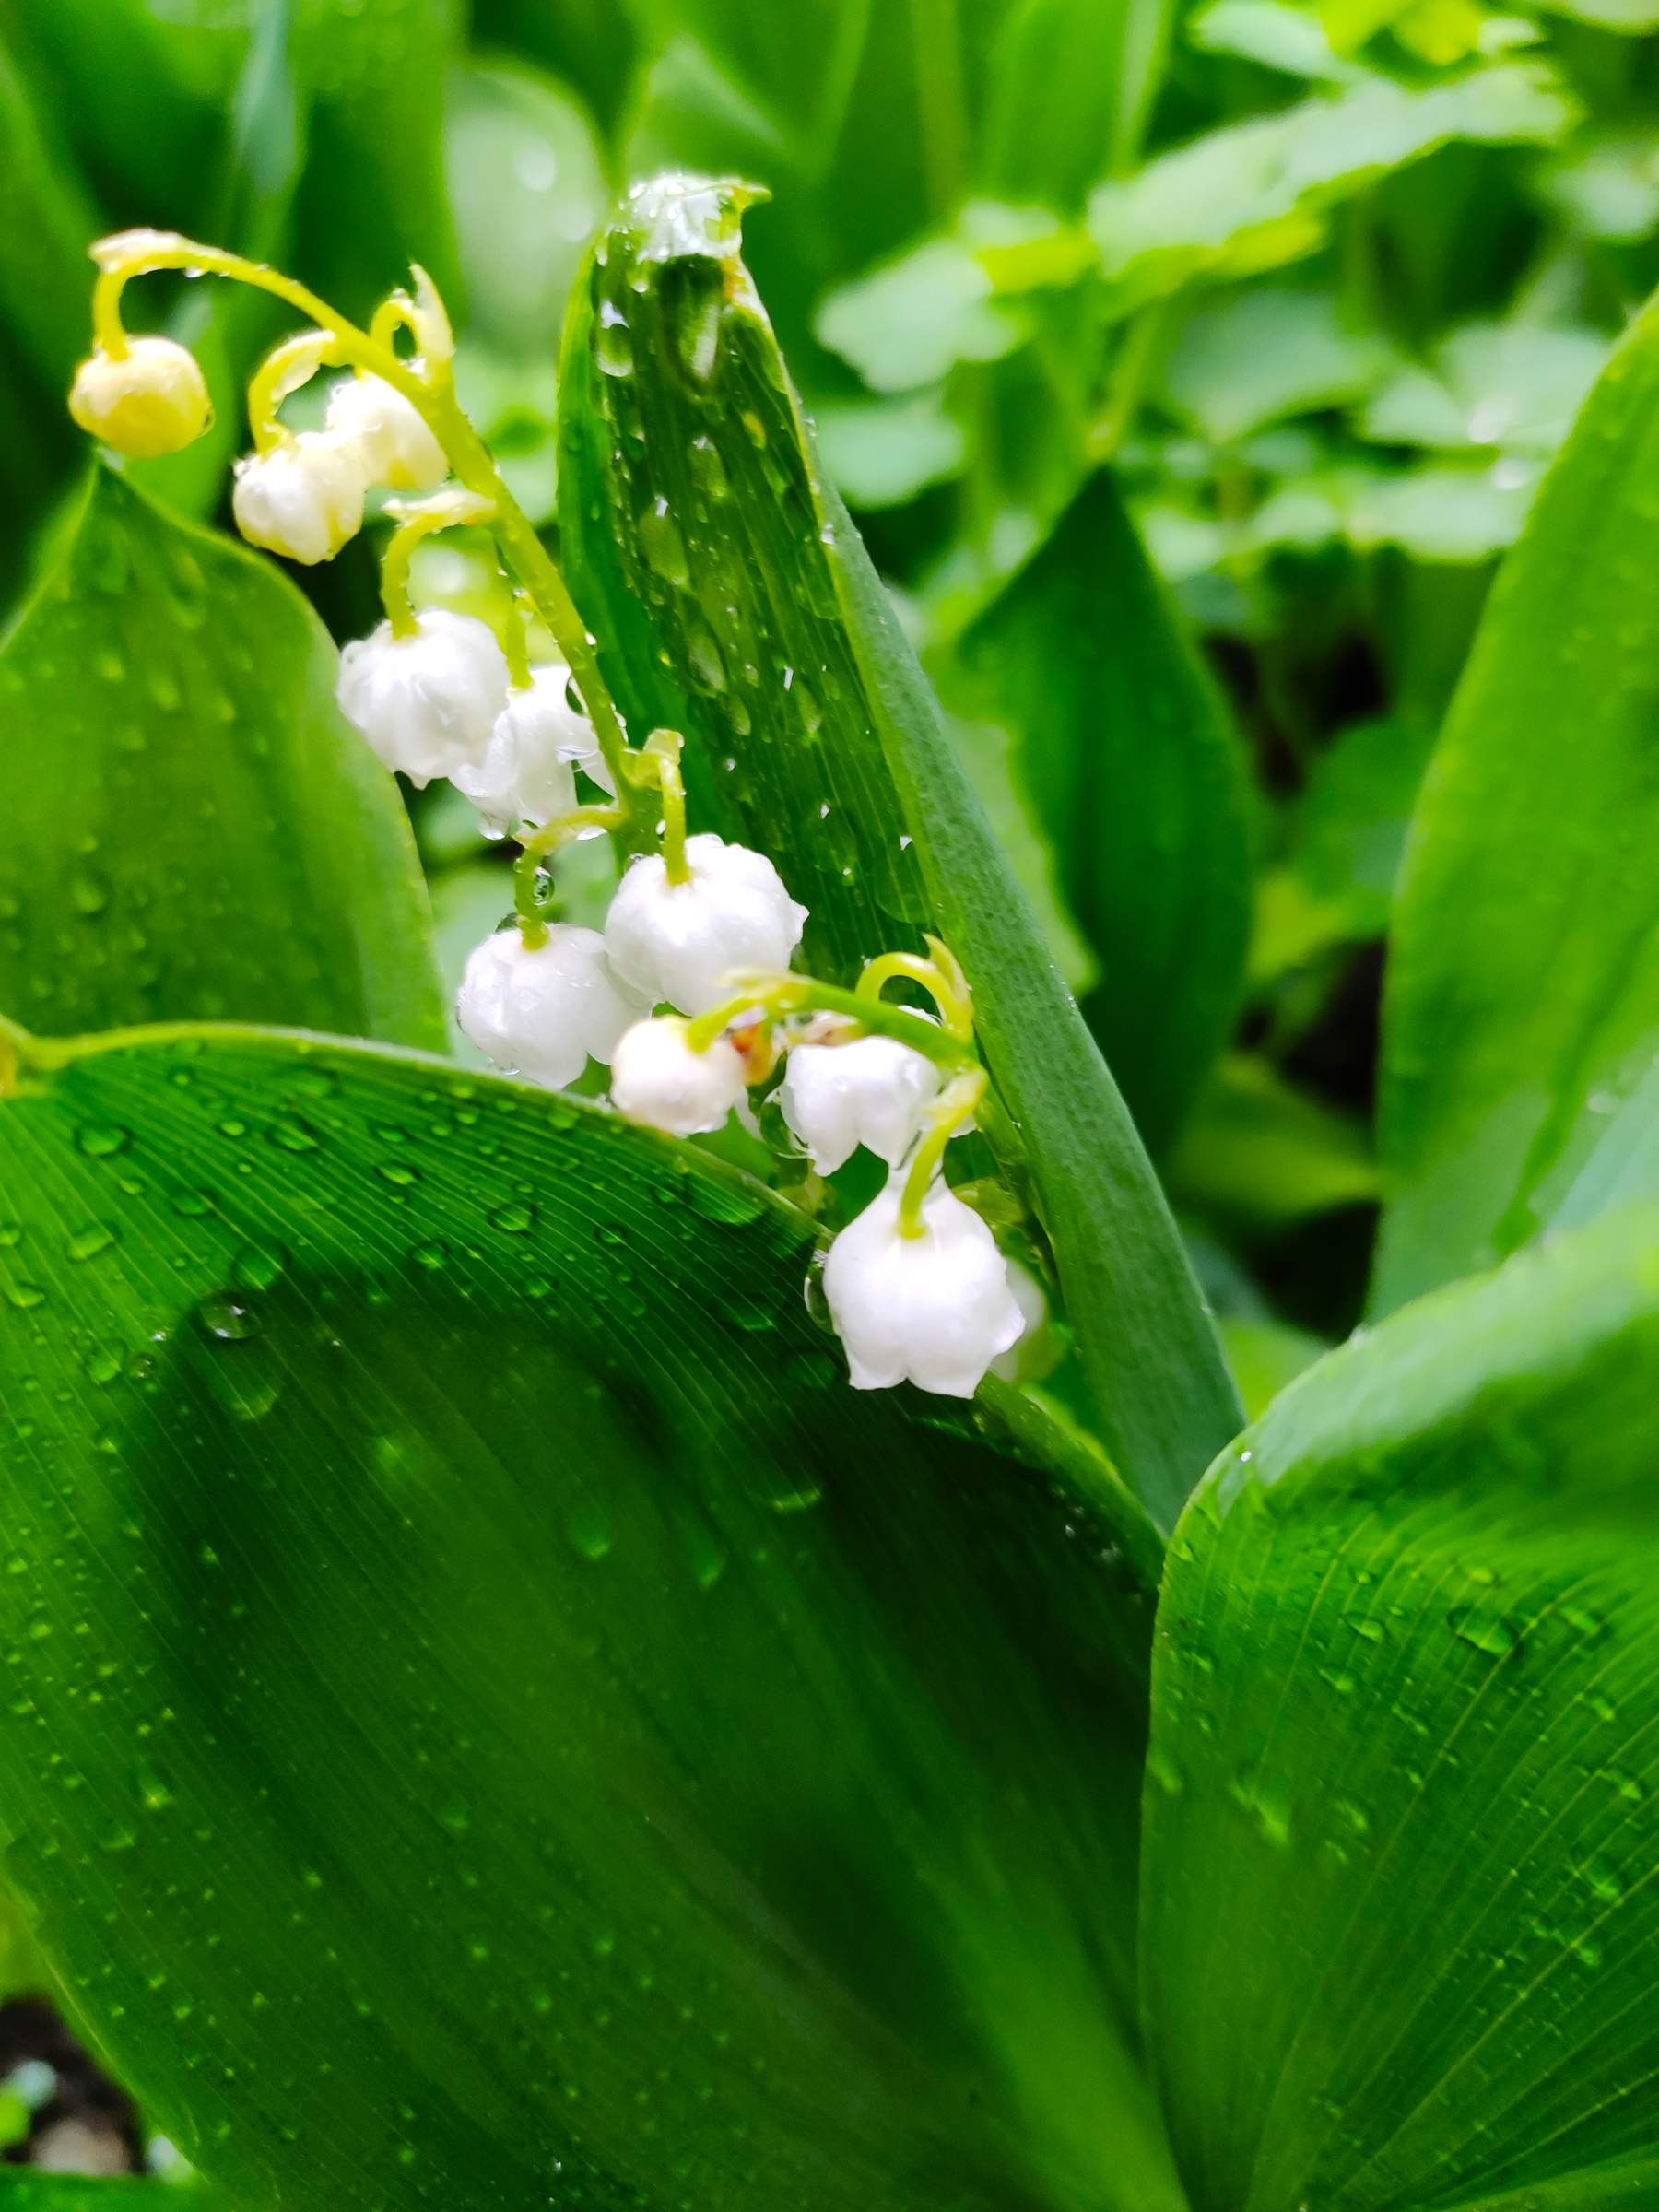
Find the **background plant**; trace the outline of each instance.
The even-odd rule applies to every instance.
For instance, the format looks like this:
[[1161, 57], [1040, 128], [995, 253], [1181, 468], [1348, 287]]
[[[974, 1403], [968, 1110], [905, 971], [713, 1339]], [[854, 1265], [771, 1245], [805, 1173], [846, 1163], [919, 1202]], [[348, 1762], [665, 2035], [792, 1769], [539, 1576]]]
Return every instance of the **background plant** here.
[[[707, 2205], [1637, 2206], [1654, 2192], [1648, 1992], [1653, 1172], [1652, 322], [1629, 319], [1656, 273], [1648, 22], [1444, 6], [1363, 11], [1225, 0], [1184, 17], [1070, 6], [561, 9], [371, 5], [192, 10], [8, 3], [0, 103], [8, 528], [0, 1006], [41, 1039], [116, 1038], [15, 1054], [0, 1129], [13, 1720], [0, 1757], [10, 1868], [62, 1993], [111, 2065], [233, 2202], [498, 2198]], [[130, 221], [174, 224], [283, 261], [361, 316], [418, 258], [456, 305], [461, 393], [568, 571], [629, 726], [682, 728], [696, 819], [768, 850], [817, 918], [827, 969], [931, 923], [967, 965], [989, 1066], [1026, 1146], [1073, 1340], [1039, 1391], [994, 1388], [963, 1424], [846, 1397], [832, 1344], [798, 1306], [814, 1229], [753, 1146], [720, 1164], [471, 1071], [205, 1025], [229, 1019], [434, 1047], [461, 957], [512, 904], [501, 854], [438, 786], [414, 803], [440, 961], [400, 810], [334, 716], [331, 642], [370, 629], [382, 523], [306, 590], [189, 524], [221, 509], [248, 371], [283, 327], [232, 294], [157, 296], [216, 387], [213, 439], [85, 486], [61, 397], [87, 340], [88, 240]], [[732, 289], [735, 218], [660, 259], [625, 217], [560, 314], [616, 187], [672, 164], [770, 184], [742, 242], [771, 326]], [[414, 574], [428, 604], [488, 606], [493, 571], [465, 540], [426, 547]], [[602, 912], [615, 864], [584, 845], [557, 880], [570, 919]], [[846, 500], [950, 713], [937, 719], [840, 502]], [[1078, 993], [1130, 1113], [1050, 980], [1051, 957]], [[1383, 930], [1392, 943], [1377, 1143], [1371, 1133]], [[1394, 1317], [1277, 1394], [1369, 1307]], [[1189, 1259], [1257, 1428], [1243, 1437]]]

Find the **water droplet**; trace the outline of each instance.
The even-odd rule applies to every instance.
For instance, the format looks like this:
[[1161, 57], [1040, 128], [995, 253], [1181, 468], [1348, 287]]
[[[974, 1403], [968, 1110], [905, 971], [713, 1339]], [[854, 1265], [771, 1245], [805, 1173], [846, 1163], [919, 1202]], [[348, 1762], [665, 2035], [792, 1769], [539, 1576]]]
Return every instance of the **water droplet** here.
[[40, 1285], [29, 1281], [18, 1280], [6, 1284], [4, 1293], [7, 1303], [17, 1311], [31, 1310], [46, 1302], [47, 1293]]
[[253, 1292], [268, 1291], [279, 1279], [287, 1267], [288, 1255], [279, 1244], [265, 1245], [251, 1243], [241, 1247], [230, 1262], [230, 1279], [240, 1288]]
[[394, 1186], [402, 1188], [413, 1185], [421, 1180], [420, 1171], [408, 1163], [401, 1160], [387, 1160], [377, 1163], [376, 1171], [382, 1180]]
[[514, 1235], [526, 1233], [535, 1226], [536, 1209], [529, 1204], [515, 1201], [505, 1204], [490, 1212], [488, 1217], [490, 1225], [502, 1233]]
[[65, 1241], [65, 1253], [70, 1261], [79, 1263], [89, 1260], [112, 1248], [118, 1241], [116, 1230], [102, 1222], [92, 1222], [73, 1232]]
[[1522, 1631], [1504, 1616], [1481, 1607], [1465, 1606], [1453, 1609], [1447, 1616], [1447, 1623], [1455, 1636], [1474, 1648], [1495, 1657], [1507, 1657], [1521, 1647]]
[[241, 1342], [258, 1335], [262, 1327], [261, 1319], [253, 1306], [227, 1290], [211, 1294], [201, 1300], [195, 1311], [195, 1324], [204, 1335], [213, 1342]]
[[92, 1124], [83, 1125], [76, 1131], [76, 1143], [79, 1149], [88, 1156], [98, 1158], [109, 1157], [124, 1149], [132, 1142], [130, 1130], [112, 1124]]

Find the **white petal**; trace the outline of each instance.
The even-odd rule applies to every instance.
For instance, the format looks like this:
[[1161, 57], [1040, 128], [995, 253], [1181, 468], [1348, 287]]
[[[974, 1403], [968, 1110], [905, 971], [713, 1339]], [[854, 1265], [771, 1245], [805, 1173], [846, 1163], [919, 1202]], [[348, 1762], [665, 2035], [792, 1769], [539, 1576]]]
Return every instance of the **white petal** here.
[[724, 979], [732, 971], [753, 968], [785, 969], [800, 939], [807, 911], [790, 898], [773, 865], [764, 856], [705, 832], [687, 841], [689, 881], [671, 885], [661, 854], [642, 856], [631, 863], [612, 901], [606, 930], [606, 946], [618, 972], [643, 994], [693, 1015], [717, 1005], [725, 994]]
[[745, 1069], [741, 1056], [724, 1037], [717, 1038], [704, 1052], [694, 1051], [686, 1041], [687, 1023], [670, 1015], [638, 1023], [618, 1041], [612, 1062], [611, 1096], [614, 1106], [629, 1119], [681, 1136], [718, 1130], [746, 1094]]
[[1008, 1281], [1007, 1266], [984, 1222], [938, 1181], [924, 1201], [922, 1234], [906, 1238], [898, 1229], [902, 1178], [896, 1175], [882, 1194], [834, 1241], [825, 1265], [823, 1288], [848, 1358], [850, 1379], [855, 1388], [883, 1388], [905, 1378], [937, 1394], [971, 1397], [994, 1359], [1017, 1341], [1026, 1324]]
[[938, 1092], [943, 1074], [932, 1062], [895, 1039], [872, 1034], [841, 1044], [796, 1045], [791, 1052], [779, 1098], [785, 1121], [821, 1174], [834, 1173], [861, 1144], [890, 1165], [899, 1164], [916, 1139], [927, 1104]]
[[554, 925], [541, 947], [526, 947], [517, 928], [501, 931], [478, 946], [469, 957], [457, 1002], [457, 1022], [469, 1040], [497, 1064], [551, 1088], [563, 1088], [581, 1075], [589, 1057], [607, 1061], [624, 1031], [640, 1018], [641, 1007], [616, 986], [597, 932], [571, 925]]
[[381, 377], [357, 374], [336, 384], [329, 398], [326, 420], [328, 430], [354, 446], [364, 483], [401, 489], [429, 489], [443, 482], [449, 472], [442, 446], [411, 401]]
[[569, 750], [573, 725], [586, 726], [570, 706], [566, 695], [568, 672], [561, 664], [534, 669], [528, 688], [514, 688], [496, 721], [482, 761], [456, 769], [453, 781], [477, 806], [488, 830], [501, 835], [523, 824], [535, 829], [575, 807], [576, 794]]
[[247, 455], [236, 464], [232, 490], [233, 513], [241, 535], [249, 543], [309, 566], [331, 559], [362, 525], [363, 483], [352, 450], [326, 433], [306, 432], [286, 439], [266, 453]]
[[418, 787], [434, 778], [483, 763], [497, 719], [508, 701], [509, 677], [506, 660], [491, 629], [477, 618], [441, 609], [423, 610], [412, 635], [397, 639], [385, 622], [368, 639], [347, 645], [342, 654], [338, 688], [339, 706], [387, 766], [404, 771]]

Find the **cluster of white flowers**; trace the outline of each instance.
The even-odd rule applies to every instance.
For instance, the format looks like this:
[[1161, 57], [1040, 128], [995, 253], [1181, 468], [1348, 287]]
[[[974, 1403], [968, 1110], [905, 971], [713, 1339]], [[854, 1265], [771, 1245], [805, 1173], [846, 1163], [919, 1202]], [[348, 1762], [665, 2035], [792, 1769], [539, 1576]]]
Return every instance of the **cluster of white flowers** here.
[[332, 559], [362, 525], [365, 493], [371, 488], [429, 490], [444, 481], [449, 470], [443, 448], [413, 403], [382, 377], [361, 372], [341, 381], [330, 394], [324, 429], [294, 433], [283, 430], [266, 449], [243, 457], [235, 467], [231, 503], [237, 525], [249, 543], [310, 566]]
[[[931, 1392], [966, 1397], [1044, 1318], [1041, 1293], [943, 1177], [947, 1141], [969, 1125], [985, 1081], [964, 1041], [972, 1030], [966, 984], [941, 946], [942, 968], [888, 955], [865, 980], [875, 992], [888, 972], [931, 973], [945, 1025], [935, 1036], [912, 1017], [787, 973], [807, 918], [765, 855], [708, 833], [686, 837], [676, 736], [660, 732], [628, 764], [629, 782], [652, 778], [663, 794], [662, 850], [631, 859], [600, 930], [547, 922], [530, 900], [522, 924], [493, 934], [468, 959], [456, 1008], [461, 1030], [495, 1064], [551, 1088], [571, 1085], [594, 1060], [609, 1065], [612, 1105], [629, 1120], [681, 1137], [719, 1131], [785, 1058], [777, 1100], [787, 1128], [818, 1175], [834, 1175], [861, 1147], [888, 1165], [886, 1187], [830, 1245], [821, 1279], [854, 1388], [885, 1388], [908, 1380]], [[492, 500], [461, 491], [401, 511], [384, 580], [388, 620], [341, 655], [338, 703], [384, 764], [416, 783], [446, 777], [475, 804], [487, 835], [524, 838], [521, 877], [560, 834], [621, 823], [631, 807], [582, 806], [579, 775], [617, 801], [617, 782], [562, 662], [512, 663], [495, 629], [474, 615], [413, 608], [406, 587], [409, 547], [426, 529], [489, 518]], [[359, 369], [333, 388], [323, 429], [291, 431], [276, 415], [282, 398], [338, 354], [339, 330], [305, 332], [274, 351], [250, 392], [256, 450], [236, 465], [231, 506], [249, 542], [308, 565], [331, 559], [361, 526], [369, 489], [435, 491], [449, 477], [448, 456], [422, 411], [392, 380]], [[70, 407], [83, 428], [134, 456], [174, 453], [203, 433], [213, 413], [200, 366], [182, 346], [122, 332], [110, 294], [97, 347], [76, 373]], [[123, 261], [177, 267], [181, 241], [146, 231], [101, 242], [100, 265], [119, 288]], [[441, 364], [448, 360], [448, 322], [425, 279], [393, 303]]]

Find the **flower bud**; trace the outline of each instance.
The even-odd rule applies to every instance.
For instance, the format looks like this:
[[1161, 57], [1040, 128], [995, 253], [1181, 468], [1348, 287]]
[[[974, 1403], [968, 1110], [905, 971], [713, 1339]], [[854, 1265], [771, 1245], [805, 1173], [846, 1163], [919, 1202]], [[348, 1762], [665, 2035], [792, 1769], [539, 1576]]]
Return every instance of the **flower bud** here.
[[602, 938], [595, 930], [562, 924], [552, 926], [541, 946], [527, 948], [517, 928], [505, 929], [477, 946], [468, 959], [457, 1001], [457, 1021], [465, 1036], [496, 1064], [549, 1088], [562, 1088], [581, 1076], [589, 1057], [608, 1063], [623, 1032], [640, 1020], [641, 1006], [619, 990], [606, 960]]
[[400, 638], [383, 622], [370, 638], [348, 644], [342, 653], [337, 692], [339, 706], [389, 768], [401, 771], [418, 786], [484, 761], [495, 724], [508, 700], [509, 671], [501, 648], [489, 627], [477, 618], [441, 609], [422, 611], [412, 632]]
[[892, 1167], [901, 1160], [918, 1136], [926, 1105], [939, 1092], [942, 1070], [909, 1046], [884, 1035], [866, 1035], [841, 1043], [799, 1044], [791, 1049], [779, 1100], [785, 1122], [821, 1175], [835, 1172], [861, 1144]]
[[99, 348], [77, 368], [69, 399], [70, 413], [80, 427], [110, 447], [133, 458], [148, 458], [181, 451], [203, 433], [212, 422], [213, 410], [204, 373], [193, 354], [183, 346], [159, 335], [129, 338], [126, 353], [117, 359]]
[[572, 762], [593, 740], [590, 725], [568, 702], [569, 670], [560, 662], [535, 667], [528, 688], [514, 688], [495, 724], [482, 761], [455, 770], [453, 781], [477, 808], [488, 833], [500, 836], [521, 825], [536, 828], [575, 807], [576, 798]]
[[673, 1015], [639, 1022], [620, 1039], [612, 1059], [611, 1095], [613, 1105], [630, 1121], [682, 1136], [718, 1130], [746, 1094], [745, 1067], [742, 1056], [724, 1036], [717, 1037], [704, 1052], [694, 1051], [687, 1041], [687, 1022]]
[[688, 882], [670, 883], [662, 855], [646, 855], [632, 861], [612, 901], [606, 925], [606, 948], [618, 973], [652, 1003], [665, 1001], [686, 1014], [698, 1014], [720, 1003], [728, 973], [744, 969], [787, 969], [808, 912], [790, 898], [773, 865], [767, 857], [707, 832], [687, 840]]
[[441, 443], [412, 402], [385, 380], [371, 374], [357, 374], [336, 384], [329, 396], [326, 430], [354, 449], [364, 483], [398, 489], [431, 489], [443, 482], [449, 473], [448, 460]]
[[334, 558], [361, 526], [363, 518], [363, 482], [353, 451], [327, 433], [303, 432], [282, 440], [266, 452], [246, 455], [236, 464], [232, 492], [233, 515], [243, 538], [257, 547], [310, 566]]
[[921, 1234], [909, 1238], [899, 1228], [902, 1176], [895, 1176], [883, 1193], [834, 1240], [825, 1264], [823, 1285], [830, 1314], [847, 1354], [851, 1383], [859, 1390], [889, 1387], [906, 1380], [937, 1394], [971, 1398], [994, 1359], [1017, 1344], [1027, 1323], [1009, 1283], [1008, 1268], [987, 1226], [938, 1179], [923, 1202]]

